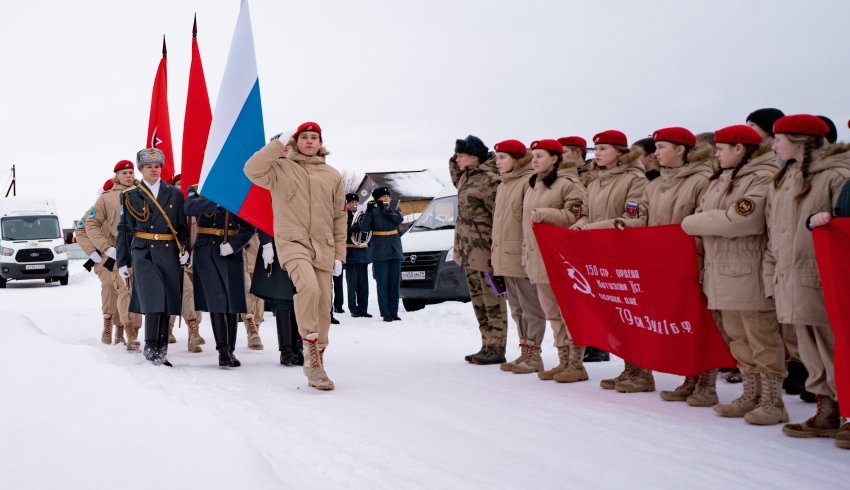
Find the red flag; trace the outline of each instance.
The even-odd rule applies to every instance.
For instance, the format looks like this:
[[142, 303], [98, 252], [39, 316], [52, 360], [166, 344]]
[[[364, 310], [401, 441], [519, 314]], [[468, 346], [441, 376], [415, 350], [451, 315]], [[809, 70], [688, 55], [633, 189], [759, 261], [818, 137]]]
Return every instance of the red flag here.
[[167, 97], [167, 76], [166, 63], [167, 55], [165, 41], [163, 36], [163, 55], [158, 68], [153, 88], [149, 124], [146, 143], [146, 148], [157, 148], [164, 152], [165, 162], [160, 177], [169, 183], [174, 175], [174, 166]]
[[714, 322], [700, 287], [695, 241], [676, 225], [641, 228], [575, 231], [544, 224], [536, 224], [534, 230], [554, 292], [569, 330], [577, 345], [591, 345], [613, 353], [642, 367], [668, 373], [691, 376], [713, 368], [734, 367], [736, 363]]
[[831, 219], [829, 225], [816, 228], [813, 232], [814, 245], [828, 317], [834, 336], [834, 373], [838, 400], [842, 401], [839, 407], [842, 416], [850, 418], [850, 357], [850, 307], [847, 302], [850, 297], [850, 261], [847, 254], [850, 249], [850, 218]]
[[200, 175], [212, 119], [211, 108], [197, 40], [197, 24], [196, 17], [193, 26], [192, 52], [183, 133], [181, 170], [182, 170], [182, 190], [186, 198], [189, 187], [198, 183]]

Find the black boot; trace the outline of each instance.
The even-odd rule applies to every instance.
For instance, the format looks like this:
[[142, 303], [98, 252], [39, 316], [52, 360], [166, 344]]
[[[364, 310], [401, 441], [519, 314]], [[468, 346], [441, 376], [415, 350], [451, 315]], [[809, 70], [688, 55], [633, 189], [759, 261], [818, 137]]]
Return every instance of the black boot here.
[[171, 366], [165, 357], [165, 353], [161, 349], [161, 345], [160, 332], [164, 317], [165, 321], [165, 345], [167, 350], [168, 316], [157, 313], [147, 313], [145, 317], [144, 325], [145, 329], [145, 346], [143, 352], [146, 360], [150, 361], [155, 365], [159, 365], [163, 364]]
[[236, 314], [226, 314], [227, 323], [228, 343], [230, 350], [230, 354], [232, 361], [232, 367], [237, 367], [241, 366], [241, 362], [236, 358], [234, 354], [238, 329], [238, 320]]
[[587, 346], [583, 358], [583, 362], [605, 362], [610, 360], [610, 356], [609, 353], [595, 347]]
[[231, 350], [228, 342], [227, 319], [224, 313], [210, 313], [210, 317], [214, 336], [216, 344], [216, 349], [219, 353], [219, 367], [233, 367], [233, 360], [231, 354]]
[[794, 395], [800, 395], [805, 389], [805, 383], [808, 377], [808, 372], [804, 365], [801, 362], [792, 360], [788, 362], [787, 368], [788, 372], [787, 376], [783, 382], [783, 388], [787, 394]]
[[158, 356], [154, 363], [155, 364], [161, 364], [172, 368], [172, 364], [167, 359], [168, 342], [169, 334], [169, 315], [163, 313], [159, 315], [159, 319], [157, 337], [157, 348]]
[[303, 347], [303, 341], [299, 332], [298, 327], [297, 319], [295, 315], [295, 311], [291, 310], [289, 313], [290, 322], [293, 328], [292, 329], [291, 334], [293, 349], [297, 357], [297, 361], [293, 364], [303, 366], [304, 362]]
[[276, 312], [276, 324], [280, 355], [280, 364], [287, 366], [298, 364], [298, 355], [295, 353], [293, 339], [293, 328], [290, 316], [290, 311], [281, 310]]

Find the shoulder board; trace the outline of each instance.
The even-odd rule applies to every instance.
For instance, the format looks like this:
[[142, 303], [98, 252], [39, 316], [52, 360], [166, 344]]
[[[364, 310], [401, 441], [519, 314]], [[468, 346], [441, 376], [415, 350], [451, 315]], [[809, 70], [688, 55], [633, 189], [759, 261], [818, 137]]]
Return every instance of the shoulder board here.
[[197, 195], [199, 196], [200, 195], [197, 191], [197, 185], [198, 184], [190, 186], [190, 187], [187, 193], [188, 198], [189, 197]]

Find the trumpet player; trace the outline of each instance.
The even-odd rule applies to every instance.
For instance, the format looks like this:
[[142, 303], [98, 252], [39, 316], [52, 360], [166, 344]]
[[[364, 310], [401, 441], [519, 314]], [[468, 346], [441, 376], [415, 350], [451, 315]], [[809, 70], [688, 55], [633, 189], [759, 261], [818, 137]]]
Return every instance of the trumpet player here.
[[344, 266], [347, 289], [349, 309], [352, 317], [364, 317], [369, 318], [373, 317], [368, 312], [368, 298], [369, 294], [368, 275], [368, 265], [372, 262], [371, 251], [369, 247], [370, 233], [361, 231], [361, 224], [365, 213], [357, 212], [359, 201], [357, 193], [347, 193], [346, 197], [347, 227], [348, 232], [346, 245], [347, 249], [347, 259]]

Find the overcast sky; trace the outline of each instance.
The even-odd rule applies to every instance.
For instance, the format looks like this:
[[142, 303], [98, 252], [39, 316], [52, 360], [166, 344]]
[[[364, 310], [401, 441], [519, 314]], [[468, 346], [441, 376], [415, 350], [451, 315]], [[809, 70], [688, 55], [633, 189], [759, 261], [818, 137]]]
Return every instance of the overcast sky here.
[[[847, 120], [850, 115], [850, 1], [813, 0], [615, 1], [312, 1], [252, 0], [251, 9], [267, 137], [311, 119], [322, 125], [331, 165], [360, 172], [443, 167], [456, 139], [475, 133], [489, 145], [510, 137], [526, 141], [578, 133], [588, 139], [603, 129], [620, 129], [633, 141], [663, 126], [681, 125], [698, 132], [741, 122], [752, 109], [774, 105], [788, 113], [809, 112], [833, 117], [842, 140], [848, 140]], [[178, 169], [190, 55], [193, 13], [198, 13], [200, 47], [211, 101], [215, 102], [240, 4], [239, 0], [189, 1], [176, 0], [47, 2], [0, 0], [2, 76], [0, 96], [0, 184], [6, 180], [2, 171], [16, 163], [19, 194], [55, 196], [66, 228], [94, 202], [98, 188], [119, 159], [133, 159], [146, 137], [151, 91], [164, 33], [168, 42], [169, 98], [175, 158]]]

